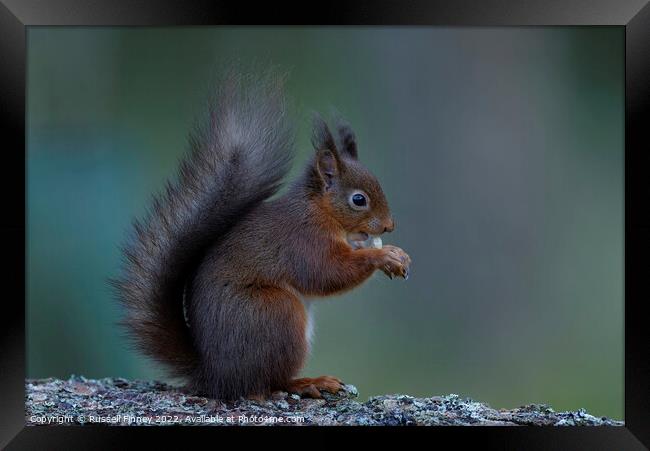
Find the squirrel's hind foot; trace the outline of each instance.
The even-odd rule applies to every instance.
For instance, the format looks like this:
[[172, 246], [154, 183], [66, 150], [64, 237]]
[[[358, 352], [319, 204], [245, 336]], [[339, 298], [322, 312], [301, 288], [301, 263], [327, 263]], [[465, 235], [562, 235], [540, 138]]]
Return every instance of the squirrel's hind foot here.
[[290, 393], [294, 393], [300, 395], [301, 397], [322, 398], [321, 390], [334, 394], [343, 389], [343, 382], [338, 378], [331, 376], [321, 376], [316, 378], [301, 378], [292, 380], [288, 385], [285, 390]]

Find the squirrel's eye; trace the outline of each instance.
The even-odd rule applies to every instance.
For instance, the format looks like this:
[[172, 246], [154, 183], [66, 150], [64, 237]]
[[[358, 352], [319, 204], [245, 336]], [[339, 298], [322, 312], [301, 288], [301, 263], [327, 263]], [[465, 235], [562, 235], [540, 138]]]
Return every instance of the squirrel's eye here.
[[357, 192], [353, 193], [350, 198], [350, 206], [355, 209], [361, 210], [367, 208], [368, 204], [368, 200], [365, 194], [361, 193], [357, 191]]
[[355, 194], [352, 198], [353, 203], [356, 205], [361, 207], [366, 205], [367, 202], [365, 196], [364, 196], [361, 194]]

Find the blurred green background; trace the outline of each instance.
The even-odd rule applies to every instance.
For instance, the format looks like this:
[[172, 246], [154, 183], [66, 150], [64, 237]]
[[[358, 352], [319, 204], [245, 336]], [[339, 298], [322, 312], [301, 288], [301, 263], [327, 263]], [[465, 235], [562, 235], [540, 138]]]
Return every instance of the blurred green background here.
[[120, 376], [131, 378], [163, 377], [153, 364], [131, 351], [115, 324], [120, 312], [105, 281], [119, 269], [119, 248], [132, 217], [142, 214], [151, 194], [161, 188], [187, 147], [186, 134], [202, 111], [213, 74], [231, 61], [275, 63], [290, 72], [288, 87], [299, 131], [297, 169], [309, 155], [309, 115], [312, 110], [341, 112], [357, 131], [361, 159], [379, 176], [399, 226], [385, 241], [402, 246], [413, 257], [412, 278], [392, 281], [379, 274], [351, 293], [319, 302], [316, 312], [316, 340], [305, 375], [333, 374], [359, 386], [362, 397], [398, 392], [421, 396], [456, 393], [506, 408], [540, 401], [559, 409], [586, 408], [596, 415], [623, 417], [623, 29], [614, 27], [496, 28], [357, 27], [155, 28], [39, 28], [28, 29], [27, 192], [27, 328], [29, 377], [67, 377], [72, 373], [95, 377]]

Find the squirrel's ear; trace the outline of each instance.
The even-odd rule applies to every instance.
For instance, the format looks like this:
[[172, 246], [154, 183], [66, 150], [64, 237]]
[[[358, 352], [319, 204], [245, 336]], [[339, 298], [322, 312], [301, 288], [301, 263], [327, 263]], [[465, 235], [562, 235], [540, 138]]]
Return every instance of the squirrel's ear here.
[[334, 153], [328, 149], [322, 149], [317, 152], [315, 162], [316, 170], [322, 182], [324, 189], [327, 190], [332, 186], [334, 179], [339, 175], [339, 163]]
[[316, 150], [315, 165], [316, 172], [326, 190], [330, 188], [335, 177], [340, 173], [341, 167], [341, 162], [337, 148], [333, 137], [327, 124], [319, 115], [314, 115], [314, 124], [312, 140], [312, 144]]
[[346, 123], [341, 123], [338, 127], [338, 131], [341, 144], [341, 153], [345, 154], [349, 157], [353, 159], [358, 159], [357, 147], [356, 138], [350, 126]]

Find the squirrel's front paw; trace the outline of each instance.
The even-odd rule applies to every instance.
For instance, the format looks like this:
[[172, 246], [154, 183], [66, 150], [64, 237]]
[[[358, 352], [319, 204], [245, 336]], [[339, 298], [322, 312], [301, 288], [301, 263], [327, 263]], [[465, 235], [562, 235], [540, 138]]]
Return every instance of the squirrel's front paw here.
[[392, 279], [393, 276], [400, 276], [407, 280], [409, 276], [409, 268], [411, 263], [411, 259], [407, 253], [398, 247], [390, 245], [386, 245], [381, 249], [382, 253], [382, 258], [378, 268], [382, 270], [386, 275]]

